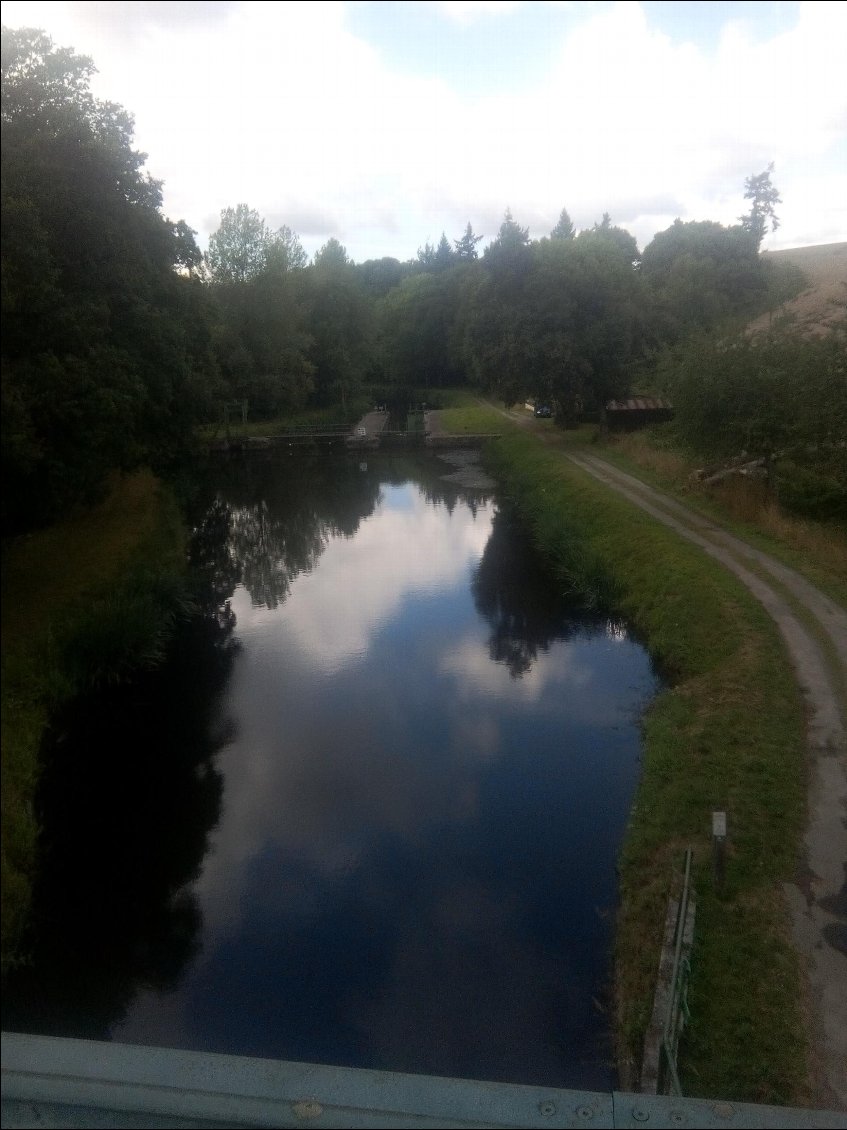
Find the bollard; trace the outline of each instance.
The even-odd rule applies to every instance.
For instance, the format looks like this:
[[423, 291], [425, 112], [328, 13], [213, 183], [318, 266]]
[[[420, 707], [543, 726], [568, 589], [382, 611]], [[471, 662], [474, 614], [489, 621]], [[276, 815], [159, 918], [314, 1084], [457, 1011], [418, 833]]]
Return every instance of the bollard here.
[[723, 886], [725, 874], [725, 849], [727, 833], [727, 822], [726, 811], [713, 811], [712, 816], [713, 866], [713, 874], [716, 887], [720, 892]]

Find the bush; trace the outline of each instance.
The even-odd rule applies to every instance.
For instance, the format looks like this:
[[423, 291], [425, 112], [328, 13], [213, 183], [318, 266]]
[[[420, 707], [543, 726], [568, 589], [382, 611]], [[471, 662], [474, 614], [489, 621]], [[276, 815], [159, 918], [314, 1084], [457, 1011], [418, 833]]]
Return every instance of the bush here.
[[847, 522], [847, 474], [840, 468], [825, 469], [804, 467], [786, 459], [777, 464], [774, 473], [774, 484], [780, 504], [786, 509], [800, 515], [818, 520]]
[[173, 573], [144, 571], [136, 573], [101, 597], [91, 602], [73, 617], [62, 631], [58, 646], [61, 669], [72, 693], [76, 694], [125, 681], [135, 671], [157, 666], [163, 661], [175, 623], [190, 612], [192, 605], [187, 596], [183, 579]]
[[761, 340], [742, 336], [729, 340], [715, 340], [704, 337], [689, 340], [685, 346], [663, 357], [657, 370], [660, 381], [677, 408], [674, 425], [683, 443], [705, 459], [741, 456], [774, 458], [781, 467], [785, 505], [819, 515], [832, 509], [836, 494], [844, 491], [846, 453], [843, 444], [847, 429], [847, 322], [827, 337], [808, 338], [784, 330]]

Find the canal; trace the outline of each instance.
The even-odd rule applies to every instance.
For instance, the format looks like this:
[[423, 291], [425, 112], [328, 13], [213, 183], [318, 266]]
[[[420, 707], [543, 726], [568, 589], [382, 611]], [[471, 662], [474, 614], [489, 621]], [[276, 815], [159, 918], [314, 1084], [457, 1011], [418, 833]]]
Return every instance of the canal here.
[[610, 989], [616, 886], [615, 865], [639, 773], [639, 717], [659, 685], [647, 654], [622, 623], [567, 597], [534, 553], [515, 515], [464, 457], [258, 453], [210, 464], [191, 505], [191, 568], [200, 614], [181, 630], [166, 666], [74, 707], [54, 730], [40, 799], [45, 855], [30, 961], [11, 975], [2, 1007], [5, 1029], [353, 1066], [599, 1090], [615, 1086]]

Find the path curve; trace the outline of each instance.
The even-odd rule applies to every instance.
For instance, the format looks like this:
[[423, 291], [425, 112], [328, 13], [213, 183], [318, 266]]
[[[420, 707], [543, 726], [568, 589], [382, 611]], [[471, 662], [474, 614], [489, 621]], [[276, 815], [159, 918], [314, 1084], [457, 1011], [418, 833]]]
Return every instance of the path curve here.
[[[728, 568], [759, 600], [780, 628], [807, 707], [808, 821], [798, 879], [785, 888], [792, 919], [794, 942], [804, 961], [808, 988], [808, 1017], [815, 1062], [812, 1066], [817, 1105], [847, 1110], [847, 720], [844, 703], [847, 684], [847, 612], [797, 572], [660, 491], [589, 452], [564, 451], [567, 459]], [[497, 409], [513, 421], [532, 427], [535, 422], [520, 414]]]
[[808, 980], [813, 1043], [817, 1052], [816, 1089], [820, 1103], [847, 1109], [847, 867], [847, 769], [847, 730], [841, 700], [847, 672], [847, 612], [798, 573], [658, 490], [590, 453], [565, 453], [573, 463], [700, 548], [736, 575], [764, 606], [782, 632], [807, 708], [807, 747], [809, 771], [809, 806], [801, 879], [785, 886], [791, 912], [795, 944], [804, 958]]

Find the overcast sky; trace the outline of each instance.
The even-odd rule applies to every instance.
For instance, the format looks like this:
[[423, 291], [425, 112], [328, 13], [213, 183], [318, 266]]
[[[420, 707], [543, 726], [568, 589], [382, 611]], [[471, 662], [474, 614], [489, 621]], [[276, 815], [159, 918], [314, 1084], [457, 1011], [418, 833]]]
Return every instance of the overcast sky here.
[[334, 235], [357, 261], [388, 255], [409, 260], [426, 241], [460, 237], [468, 220], [487, 240], [496, 234], [506, 206], [534, 238], [548, 234], [564, 206], [578, 227], [588, 227], [607, 211], [643, 245], [677, 218], [733, 223], [748, 206], [743, 198], [745, 178], [775, 163], [773, 178], [782, 196], [781, 227], [764, 245], [777, 248], [847, 240], [847, 4], [840, 2], [637, 3], [389, 2], [319, 3], [223, 2], [3, 2], [3, 23], [44, 28], [56, 42], [95, 59], [94, 93], [123, 105], [136, 117], [136, 145], [148, 154], [148, 170], [164, 182], [165, 212], [188, 221], [203, 247], [225, 207], [247, 202], [275, 228], [284, 223], [296, 230], [310, 255]]

